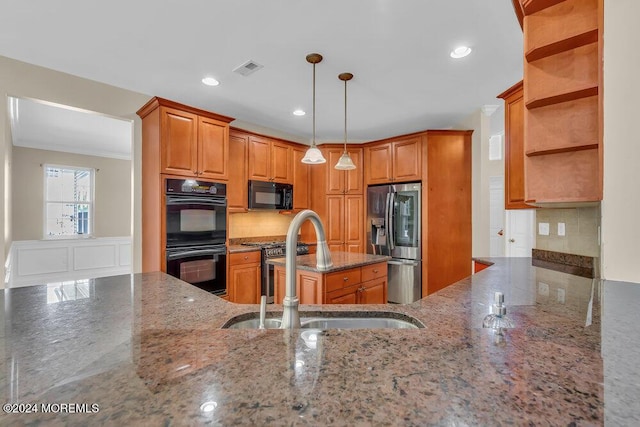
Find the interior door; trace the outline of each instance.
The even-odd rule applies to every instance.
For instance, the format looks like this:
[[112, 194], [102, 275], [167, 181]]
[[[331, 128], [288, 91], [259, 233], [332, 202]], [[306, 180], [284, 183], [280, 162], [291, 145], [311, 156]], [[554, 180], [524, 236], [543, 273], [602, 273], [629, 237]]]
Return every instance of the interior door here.
[[489, 223], [490, 249], [490, 257], [505, 257], [505, 238], [504, 234], [505, 222], [504, 195], [504, 176], [490, 176], [490, 219]]
[[520, 210], [507, 210], [507, 226], [505, 231], [506, 243], [506, 257], [531, 257], [532, 250], [535, 240], [535, 209], [522, 209]]

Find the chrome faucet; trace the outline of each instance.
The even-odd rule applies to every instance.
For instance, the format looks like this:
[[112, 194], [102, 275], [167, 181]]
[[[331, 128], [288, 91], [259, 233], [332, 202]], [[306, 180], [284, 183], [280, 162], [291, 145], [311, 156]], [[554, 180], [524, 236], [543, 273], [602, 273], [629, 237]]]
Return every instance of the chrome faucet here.
[[298, 234], [303, 223], [308, 219], [312, 222], [315, 230], [317, 243], [316, 257], [317, 261], [316, 266], [318, 270], [324, 270], [329, 268], [333, 265], [330, 253], [325, 237], [325, 232], [321, 220], [317, 213], [311, 210], [303, 210], [294, 217], [288, 229], [286, 240], [285, 271], [285, 296], [283, 302], [283, 316], [280, 328], [285, 329], [300, 328], [300, 321], [298, 309], [299, 303], [299, 299], [296, 292], [296, 268], [297, 242]]

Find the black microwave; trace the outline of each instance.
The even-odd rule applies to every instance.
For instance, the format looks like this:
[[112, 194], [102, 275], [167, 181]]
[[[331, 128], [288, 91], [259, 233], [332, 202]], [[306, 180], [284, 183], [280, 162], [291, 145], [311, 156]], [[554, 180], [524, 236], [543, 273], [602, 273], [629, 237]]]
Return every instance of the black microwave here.
[[288, 210], [293, 209], [293, 186], [290, 184], [250, 180], [248, 190], [248, 209], [255, 209]]

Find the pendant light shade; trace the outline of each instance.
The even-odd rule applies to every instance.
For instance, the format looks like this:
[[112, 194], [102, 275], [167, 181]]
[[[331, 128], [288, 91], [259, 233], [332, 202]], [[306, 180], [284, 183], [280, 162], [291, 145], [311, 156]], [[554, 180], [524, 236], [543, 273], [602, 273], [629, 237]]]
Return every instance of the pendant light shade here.
[[313, 113], [312, 117], [313, 123], [313, 135], [311, 147], [306, 151], [305, 155], [301, 161], [306, 164], [321, 164], [326, 162], [326, 160], [323, 156], [320, 150], [316, 147], [315, 134], [315, 107], [316, 103], [315, 98], [315, 82], [316, 78], [315, 69], [316, 64], [322, 61], [323, 57], [319, 54], [313, 53], [306, 56], [306, 60], [313, 65]]
[[338, 170], [352, 170], [356, 168], [356, 167], [349, 155], [347, 151], [347, 82], [353, 78], [353, 74], [349, 73], [342, 73], [337, 77], [344, 82], [344, 109], [345, 113], [344, 116], [345, 120], [344, 133], [344, 150], [342, 155], [339, 159], [337, 163], [334, 168]]

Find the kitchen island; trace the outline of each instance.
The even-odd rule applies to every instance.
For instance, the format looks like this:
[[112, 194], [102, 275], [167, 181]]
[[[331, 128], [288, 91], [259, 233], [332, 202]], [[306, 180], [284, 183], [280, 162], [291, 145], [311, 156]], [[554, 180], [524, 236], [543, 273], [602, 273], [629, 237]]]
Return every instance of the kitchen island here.
[[[258, 306], [231, 304], [163, 273], [147, 273], [5, 290], [1, 298], [4, 315], [2, 394], [6, 403], [76, 405], [50, 413], [3, 414], [0, 421], [4, 426], [56, 421], [66, 425], [419, 425], [603, 425], [638, 425], [640, 418], [637, 356], [640, 352], [638, 333], [640, 284], [598, 281], [531, 266], [531, 258], [498, 258], [491, 267], [410, 305], [371, 305], [301, 306], [301, 311], [386, 311], [412, 316], [426, 327], [418, 329], [329, 330], [320, 332], [315, 346], [306, 345], [300, 330], [242, 330], [220, 329], [229, 319], [258, 311]], [[504, 293], [508, 314], [517, 326], [502, 333], [480, 327], [497, 290]], [[271, 305], [268, 315], [277, 316], [282, 306]]]
[[[300, 255], [296, 257], [296, 292], [301, 304], [383, 304], [387, 302], [387, 290], [388, 286], [387, 273], [387, 262], [392, 257], [368, 254], [332, 251], [332, 266], [324, 269], [317, 269], [317, 263], [316, 254]], [[281, 303], [285, 295], [286, 273], [286, 258], [273, 258], [267, 262], [274, 265], [274, 301]]]

